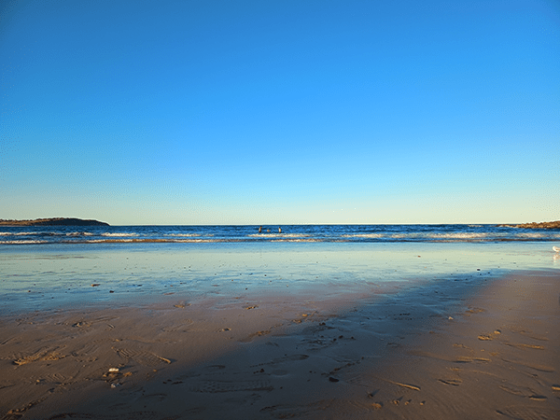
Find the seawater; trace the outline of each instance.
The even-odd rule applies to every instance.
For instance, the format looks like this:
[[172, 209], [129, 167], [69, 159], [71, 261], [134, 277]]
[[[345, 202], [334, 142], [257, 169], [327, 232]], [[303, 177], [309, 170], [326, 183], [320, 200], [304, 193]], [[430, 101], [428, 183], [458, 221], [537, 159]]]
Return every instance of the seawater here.
[[157, 242], [162, 243], [209, 243], [232, 242], [400, 242], [488, 242], [511, 241], [560, 241], [560, 230], [541, 230], [500, 227], [493, 225], [294, 225], [284, 226], [270, 225], [261, 227], [261, 233], [258, 226], [107, 226], [85, 227], [68, 226], [20, 227], [0, 227], [0, 245], [49, 244], [57, 243], [80, 244]]

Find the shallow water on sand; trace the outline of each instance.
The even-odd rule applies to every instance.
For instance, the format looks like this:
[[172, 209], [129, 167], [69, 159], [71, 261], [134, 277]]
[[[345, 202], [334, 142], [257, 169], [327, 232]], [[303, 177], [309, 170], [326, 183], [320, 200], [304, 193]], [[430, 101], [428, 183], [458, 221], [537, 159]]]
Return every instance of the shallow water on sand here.
[[494, 274], [512, 270], [539, 269], [560, 269], [560, 260], [547, 243], [537, 242], [487, 243], [211, 243], [207, 244], [175, 243], [153, 244], [155, 243], [77, 245], [61, 244], [4, 246], [0, 251], [0, 315], [22, 311], [49, 310], [71, 307], [100, 307], [130, 305], [144, 305], [162, 296], [173, 295], [188, 300], [209, 296], [230, 296], [238, 292], [296, 293], [300, 290], [314, 288], [320, 293], [355, 291], [389, 283]]

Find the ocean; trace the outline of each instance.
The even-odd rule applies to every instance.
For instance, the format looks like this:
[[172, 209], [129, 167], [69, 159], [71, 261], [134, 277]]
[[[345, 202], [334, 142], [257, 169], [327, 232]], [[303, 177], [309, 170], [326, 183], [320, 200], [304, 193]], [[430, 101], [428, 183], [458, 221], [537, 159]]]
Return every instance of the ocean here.
[[0, 315], [19, 312], [61, 310], [68, 307], [100, 307], [126, 305], [148, 305], [156, 300], [167, 299], [175, 304], [209, 298], [228, 298], [256, 293], [297, 293], [304, 290], [323, 295], [345, 293], [371, 293], [389, 287], [415, 287], [441, 281], [480, 281], [516, 270], [556, 270], [560, 268], [560, 255], [552, 250], [552, 245], [560, 245], [560, 231], [510, 228], [481, 225], [264, 225], [259, 234], [259, 226], [197, 226], [1, 227], [0, 232]]
[[276, 225], [262, 226], [259, 234], [259, 226], [101, 226], [87, 227], [65, 226], [21, 227], [0, 227], [0, 245], [52, 244], [139, 243], [204, 243], [237, 242], [377, 242], [385, 243], [394, 242], [490, 242], [513, 241], [560, 241], [560, 230], [542, 230], [499, 227], [492, 225], [443, 224], [445, 225], [298, 225], [280, 226]]

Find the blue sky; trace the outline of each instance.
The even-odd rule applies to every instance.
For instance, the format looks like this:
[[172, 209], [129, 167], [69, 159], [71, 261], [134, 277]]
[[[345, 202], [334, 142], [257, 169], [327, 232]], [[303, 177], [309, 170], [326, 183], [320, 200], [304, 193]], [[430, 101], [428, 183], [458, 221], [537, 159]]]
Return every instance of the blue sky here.
[[265, 1], [135, 1], [11, 0], [0, 2], [0, 218], [76, 217], [93, 218], [116, 224], [482, 223], [560, 220], [560, 3], [552, 0], [384, 1], [275, 0]]

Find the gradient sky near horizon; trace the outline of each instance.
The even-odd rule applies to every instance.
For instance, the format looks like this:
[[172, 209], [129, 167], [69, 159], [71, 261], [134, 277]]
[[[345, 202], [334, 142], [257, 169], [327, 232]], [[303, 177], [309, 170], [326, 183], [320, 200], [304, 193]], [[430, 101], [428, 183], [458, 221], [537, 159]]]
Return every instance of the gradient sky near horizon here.
[[185, 224], [484, 223], [560, 220], [560, 2], [554, 0], [354, 1], [309, 0], [231, 1], [222, 0], [144, 1], [4, 0], [0, 5], [0, 219], [29, 219], [43, 217], [74, 217], [98, 219], [113, 224]]

